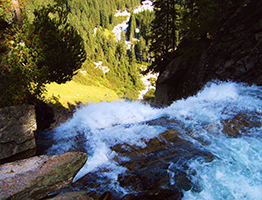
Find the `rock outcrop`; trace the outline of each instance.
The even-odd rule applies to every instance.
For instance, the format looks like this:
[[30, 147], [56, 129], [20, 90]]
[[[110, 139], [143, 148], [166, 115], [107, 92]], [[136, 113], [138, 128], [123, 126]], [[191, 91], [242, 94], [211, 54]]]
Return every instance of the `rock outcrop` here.
[[222, 27], [218, 33], [216, 38], [203, 53], [199, 57], [198, 61], [194, 64], [184, 66], [186, 57], [174, 60], [169, 63], [164, 71], [160, 75], [157, 82], [156, 91], [156, 103], [162, 105], [170, 104], [175, 100], [188, 97], [195, 94], [208, 82], [214, 80], [244, 82], [250, 84], [262, 85], [262, 56], [261, 52], [262, 46], [262, 1], [258, 0], [246, 0], [243, 4], [227, 21]]
[[6, 107], [0, 109], [0, 153], [1, 151], [0, 158], [0, 163], [3, 163], [3, 159], [7, 160], [9, 158], [19, 154], [21, 154], [14, 159], [19, 159], [31, 156], [35, 154], [36, 144], [34, 134], [35, 129], [36, 131], [36, 121], [35, 110], [34, 106], [30, 105], [24, 105], [20, 106], [16, 106]]
[[59, 155], [52, 156], [48, 155], [38, 156], [32, 157], [28, 159], [21, 160], [10, 163], [5, 164], [0, 166], [0, 199], [40, 199], [44, 197], [53, 192], [70, 185], [73, 179], [76, 174], [83, 166], [87, 159], [87, 154], [80, 152], [69, 152]]

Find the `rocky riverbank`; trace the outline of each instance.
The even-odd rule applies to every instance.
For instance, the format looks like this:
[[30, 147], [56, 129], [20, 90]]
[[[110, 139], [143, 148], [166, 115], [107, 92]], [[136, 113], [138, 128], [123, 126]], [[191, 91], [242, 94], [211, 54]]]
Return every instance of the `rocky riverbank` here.
[[[53, 109], [46, 104], [42, 103], [36, 106], [30, 105], [13, 106], [0, 109], [0, 116], [1, 120], [0, 125], [0, 148], [1, 152], [0, 159], [0, 182], [0, 199], [40, 199], [60, 189], [70, 186], [74, 177], [86, 162], [87, 158], [86, 153], [78, 152], [70, 152], [60, 155], [49, 155], [35, 156], [36, 154], [37, 147], [35, 135], [37, 134], [36, 129], [42, 130], [40, 129], [50, 128], [50, 123], [54, 122], [54, 116]], [[66, 119], [65, 115], [56, 123], [61, 123]]]
[[[85, 191], [74, 191], [72, 182], [75, 176], [83, 166], [87, 160], [87, 154], [82, 152], [69, 152], [58, 155], [41, 155], [35, 156], [38, 148], [36, 138], [40, 131], [47, 130], [54, 130], [60, 124], [72, 117], [74, 111], [62, 109], [63, 108], [55, 106], [54, 109], [43, 103], [35, 107], [31, 105], [13, 106], [0, 109], [1, 125], [0, 143], [1, 155], [0, 176], [0, 199], [32, 199], [36, 200], [41, 199], [51, 199], [55, 200], [62, 199], [101, 200], [118, 199], [110, 192], [99, 194], [95, 192], [88, 193]], [[182, 193], [164, 189], [147, 192], [143, 192], [135, 194], [129, 194], [122, 198], [123, 200], [146, 199], [158, 199], [164, 197], [177, 197], [173, 199], [180, 199]], [[79, 184], [77, 181], [74, 185]]]

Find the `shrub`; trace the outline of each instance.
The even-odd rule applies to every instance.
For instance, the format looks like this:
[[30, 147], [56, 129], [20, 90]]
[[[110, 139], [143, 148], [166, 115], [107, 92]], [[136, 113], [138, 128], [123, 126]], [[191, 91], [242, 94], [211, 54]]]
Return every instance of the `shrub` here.
[[76, 30], [72, 26], [67, 23], [67, 13], [60, 2], [53, 5], [44, 6], [39, 10], [34, 10], [35, 18], [32, 25], [25, 18], [23, 26], [20, 30], [17, 25], [13, 24], [11, 28], [4, 31], [5, 49], [2, 49], [3, 53], [0, 58], [0, 96], [1, 100], [0, 107], [26, 103], [30, 103], [40, 97], [45, 89], [45, 84], [51, 82], [64, 83], [72, 78], [76, 74], [76, 70], [81, 68], [82, 63], [85, 61], [86, 57], [83, 40]]
[[155, 97], [155, 89], [151, 89], [144, 95], [143, 99], [146, 101], [154, 101]]

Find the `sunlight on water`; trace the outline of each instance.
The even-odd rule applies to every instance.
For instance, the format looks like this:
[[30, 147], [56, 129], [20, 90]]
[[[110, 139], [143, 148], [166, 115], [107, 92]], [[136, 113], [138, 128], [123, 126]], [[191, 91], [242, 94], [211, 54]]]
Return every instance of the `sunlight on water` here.
[[[262, 130], [261, 126], [262, 106], [262, 91], [260, 87], [227, 82], [220, 83], [210, 83], [195, 96], [177, 101], [168, 107], [161, 109], [156, 109], [138, 102], [106, 102], [85, 106], [77, 110], [71, 120], [57, 128], [54, 134], [55, 143], [48, 151], [49, 155], [79, 150], [87, 152], [88, 156], [87, 163], [77, 175], [74, 181], [89, 173], [105, 167], [109, 170], [105, 174], [112, 184], [112, 188], [126, 194], [126, 190], [117, 183], [118, 175], [124, 173], [127, 169], [115, 162], [114, 158], [119, 155], [110, 148], [118, 144], [126, 144], [146, 148], [146, 142], [171, 128], [160, 125], [150, 126], [145, 122], [163, 117], [180, 121], [179, 131], [183, 134], [179, 136], [215, 156], [211, 162], [207, 162], [201, 157], [194, 159], [186, 160], [188, 168], [186, 173], [191, 182], [199, 186], [199, 190], [184, 191], [184, 199], [251, 199], [262, 199]], [[170, 173], [170, 182], [174, 184], [174, 173]], [[233, 120], [241, 120], [242, 124], [237, 127]], [[129, 161], [129, 157], [120, 157], [118, 159]], [[225, 123], [231, 124], [228, 128], [223, 127]], [[227, 134], [233, 134], [230, 138]]]

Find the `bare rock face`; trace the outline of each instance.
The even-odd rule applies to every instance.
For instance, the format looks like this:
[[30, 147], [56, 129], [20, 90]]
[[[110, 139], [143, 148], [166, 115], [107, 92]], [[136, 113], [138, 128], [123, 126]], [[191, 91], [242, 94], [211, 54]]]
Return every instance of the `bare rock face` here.
[[241, 82], [251, 84], [262, 85], [262, 71], [261, 64], [262, 56], [261, 52], [262, 46], [262, 19], [261, 15], [262, 9], [262, 0], [246, 0], [243, 4], [228, 20], [222, 27], [218, 33], [216, 39], [206, 48], [201, 48], [205, 43], [203, 42], [194, 48], [198, 51], [205, 49], [196, 62], [192, 65], [185, 65], [185, 60], [188, 58], [182, 56], [181, 59], [172, 60], [161, 73], [156, 84], [156, 104], [163, 105], [171, 104], [173, 101], [193, 95], [194, 95], [208, 82], [214, 80]]
[[74, 177], [77, 173], [83, 166], [87, 159], [87, 154], [80, 152], [69, 152], [59, 155], [52, 156], [48, 155], [38, 156], [32, 157], [28, 159], [21, 160], [10, 163], [5, 164], [0, 166], [0, 199], [40, 199], [44, 197], [53, 192], [70, 185]]
[[[5, 159], [20, 153], [28, 151], [36, 148], [36, 144], [34, 136], [34, 132], [36, 129], [36, 122], [35, 109], [33, 105], [24, 105], [20, 106], [16, 106], [6, 107], [0, 109], [0, 153], [1, 151], [0, 158], [0, 164], [2, 159]], [[34, 154], [34, 152], [31, 153]]]

